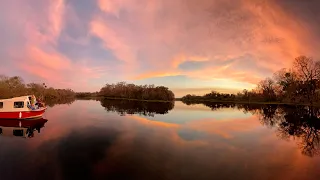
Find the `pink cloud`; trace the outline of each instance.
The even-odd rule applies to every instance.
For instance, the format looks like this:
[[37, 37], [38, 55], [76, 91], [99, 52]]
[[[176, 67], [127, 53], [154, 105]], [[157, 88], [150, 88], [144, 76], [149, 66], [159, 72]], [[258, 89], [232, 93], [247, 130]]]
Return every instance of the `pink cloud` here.
[[67, 84], [69, 88], [78, 88], [83, 87], [83, 83], [87, 83], [91, 79], [100, 78], [103, 73], [104, 75], [104, 69], [97, 67], [87, 67], [79, 63], [73, 63], [68, 59], [62, 55], [56, 52], [46, 52], [40, 49], [34, 48], [30, 48], [32, 49], [27, 49], [25, 63], [21, 63], [17, 64], [20, 68], [33, 75], [43, 78], [43, 80], [47, 81], [49, 85], [61, 87], [61, 88], [66, 87]]
[[[74, 88], [80, 90], [86, 90], [84, 85], [93, 79], [101, 78], [101, 76], [105, 75], [108, 69], [104, 66], [95, 66], [90, 63], [82, 63], [89, 60], [79, 59], [71, 59], [66, 56], [57, 50], [58, 42], [59, 38], [61, 38], [61, 33], [65, 27], [65, 9], [73, 9], [67, 5], [64, 0], [51, 1], [46, 0], [36, 5], [41, 6], [42, 10], [37, 9], [33, 9], [32, 3], [37, 3], [33, 0], [30, 4], [26, 1], [22, 2], [14, 1], [10, 2], [9, 5], [15, 5], [22, 14], [12, 13], [12, 16], [5, 16], [5, 18], [9, 18], [13, 27], [18, 25], [21, 27], [15, 29], [23, 35], [23, 38], [17, 39], [14, 46], [8, 47], [6, 53], [12, 65], [20, 71], [20, 75], [28, 82], [29, 79], [36, 79], [40, 82], [46, 82], [48, 85], [60, 88]], [[19, 22], [19, 24], [14, 24], [14, 22]]]
[[58, 54], [49, 54], [43, 51], [36, 47], [27, 47], [26, 51], [28, 52], [26, 53], [27, 57], [29, 57], [32, 62], [33, 63], [43, 67], [44, 68], [48, 68], [54, 70], [59, 70], [70, 69], [71, 67], [71, 62], [66, 58]]
[[102, 22], [102, 20], [97, 19], [92, 22], [91, 23], [91, 33], [102, 39], [104, 41], [106, 48], [108, 48], [112, 49], [115, 54], [119, 59], [128, 63], [132, 63], [136, 60], [134, 52], [135, 52], [135, 46], [129, 46], [131, 45], [125, 43], [126, 39], [125, 41], [122, 37], [121, 39], [121, 31], [123, 31], [124, 30], [117, 31], [109, 27]]

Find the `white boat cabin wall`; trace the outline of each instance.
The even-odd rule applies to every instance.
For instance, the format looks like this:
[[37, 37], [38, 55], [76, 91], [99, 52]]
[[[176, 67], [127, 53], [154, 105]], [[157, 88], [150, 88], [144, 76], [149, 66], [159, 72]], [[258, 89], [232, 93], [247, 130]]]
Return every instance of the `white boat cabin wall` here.
[[21, 96], [23, 97], [19, 97], [8, 99], [0, 99], [0, 112], [10, 112], [25, 111], [29, 111], [31, 110], [27, 107], [31, 105], [31, 97], [33, 96]]

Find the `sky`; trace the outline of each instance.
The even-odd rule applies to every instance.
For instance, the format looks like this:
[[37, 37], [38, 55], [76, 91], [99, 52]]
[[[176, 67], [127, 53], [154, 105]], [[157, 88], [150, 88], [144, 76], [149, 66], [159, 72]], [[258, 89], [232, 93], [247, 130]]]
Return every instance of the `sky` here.
[[0, 0], [0, 73], [9, 76], [20, 76], [27, 82], [44, 82], [50, 86], [58, 88], [70, 88], [76, 91], [99, 91], [104, 84], [122, 81], [138, 84], [151, 84], [168, 86], [178, 98], [186, 94], [202, 94], [213, 90], [232, 93], [246, 89], [254, 88], [257, 82], [269, 76], [281, 68], [290, 67], [294, 58], [300, 55], [312, 56], [316, 60], [320, 55], [319, 47], [320, 21], [320, 1], [313, 0], [164, 0]]

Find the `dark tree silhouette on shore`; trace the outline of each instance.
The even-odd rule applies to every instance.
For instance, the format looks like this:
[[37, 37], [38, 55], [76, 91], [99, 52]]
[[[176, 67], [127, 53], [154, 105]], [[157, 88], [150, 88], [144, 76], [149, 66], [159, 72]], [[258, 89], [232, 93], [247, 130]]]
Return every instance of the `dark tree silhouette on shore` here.
[[314, 61], [311, 57], [303, 56], [298, 56], [294, 61], [291, 68], [284, 68], [274, 73], [273, 77], [269, 77], [261, 81], [257, 84], [256, 88], [249, 91], [245, 89], [237, 94], [232, 94], [220, 93], [213, 91], [209, 93], [202, 96], [198, 96], [189, 94], [181, 98], [183, 102], [184, 101], [204, 101], [208, 100], [215, 101], [221, 101], [244, 102], [250, 103], [255, 102], [291, 103], [296, 104], [306, 104], [311, 105], [319, 103], [320, 97], [320, 61]]
[[100, 96], [112, 98], [136, 99], [143, 100], [154, 100], [173, 101], [175, 98], [174, 93], [166, 87], [162, 86], [146, 85], [142, 85], [128, 84], [124, 82], [120, 82], [116, 84], [107, 84], [103, 87], [101, 89], [99, 93]]

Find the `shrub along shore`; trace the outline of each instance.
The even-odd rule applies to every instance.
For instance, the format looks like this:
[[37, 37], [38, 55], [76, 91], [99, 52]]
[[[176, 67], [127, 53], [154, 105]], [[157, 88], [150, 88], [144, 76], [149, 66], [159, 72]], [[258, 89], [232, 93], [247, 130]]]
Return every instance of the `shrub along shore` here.
[[85, 98], [92, 97], [109, 99], [128, 100], [156, 102], [163, 102], [174, 101], [175, 99], [174, 93], [166, 87], [162, 86], [148, 85], [142, 85], [128, 84], [124, 82], [120, 82], [116, 84], [107, 84], [103, 87], [101, 89], [99, 92], [92, 93], [88, 92], [76, 93], [76, 97], [79, 98]]
[[33, 94], [38, 98], [45, 101], [56, 101], [61, 100], [61, 101], [75, 97], [75, 93], [73, 90], [69, 89], [56, 89], [51, 87], [47, 87], [45, 83], [39, 84], [41, 83], [32, 83], [26, 84], [22, 78], [17, 76], [11, 77], [0, 75], [0, 99], [10, 98], [20, 96], [28, 95]]

